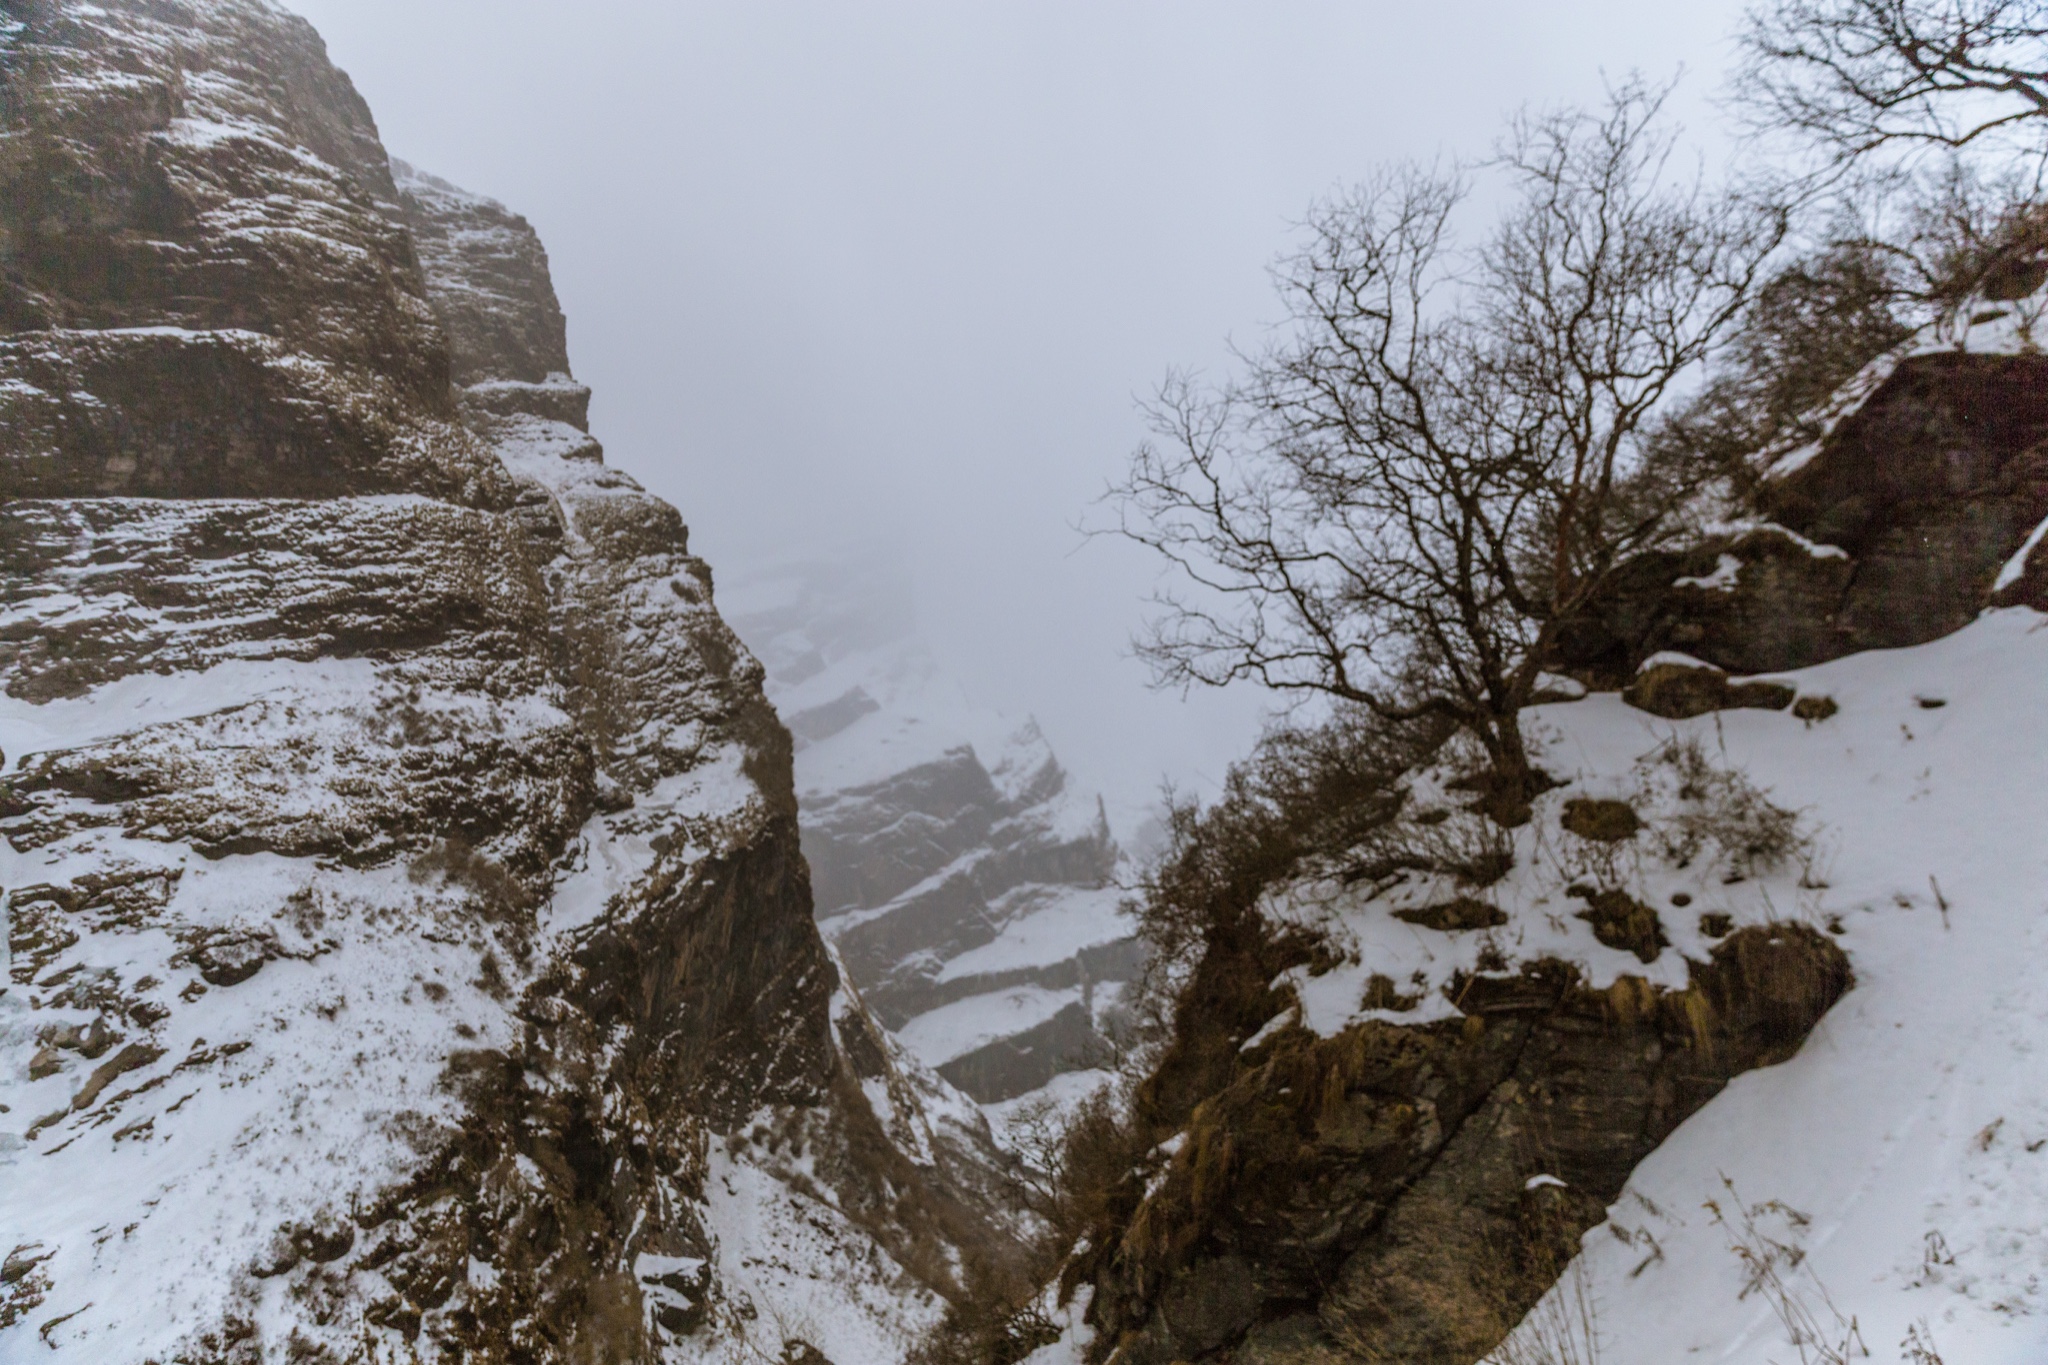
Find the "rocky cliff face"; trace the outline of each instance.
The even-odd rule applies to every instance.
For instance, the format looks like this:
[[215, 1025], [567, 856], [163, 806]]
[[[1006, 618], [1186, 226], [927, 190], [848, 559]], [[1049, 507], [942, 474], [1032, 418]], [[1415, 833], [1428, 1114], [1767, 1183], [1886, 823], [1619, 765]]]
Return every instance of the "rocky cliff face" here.
[[0, 996], [1, 1340], [98, 1360], [382, 1359], [394, 1352], [473, 1360], [890, 1359], [1008, 1245], [999, 1162], [977, 1112], [890, 1043], [840, 978], [815, 929], [793, 798], [789, 739], [761, 692], [762, 670], [720, 620], [678, 514], [602, 463], [534, 233], [500, 206], [386, 160], [368, 112], [306, 24], [259, 0], [1, 6], [0, 263], [0, 835], [11, 983]]
[[769, 687], [796, 737], [802, 832], [821, 927], [876, 1017], [926, 1063], [980, 1102], [1002, 1104], [1100, 1081], [1120, 993], [1141, 965], [1115, 876], [1121, 856], [1098, 803], [1075, 791], [1037, 727], [977, 709], [950, 687], [917, 640], [909, 590], [879, 562], [853, 558], [800, 566], [747, 585], [735, 625], [759, 650], [769, 670]]
[[[1686, 1349], [1763, 1360], [1777, 1337], [1735, 1306], [1799, 1262], [1809, 1199], [1892, 1240], [1831, 1289], [1804, 1271], [1767, 1292], [1798, 1351], [1851, 1359], [1857, 1312], [1931, 1355], [1935, 1331], [1888, 1292], [1932, 1281], [1873, 1267], [1945, 1239], [1919, 1222], [1955, 1211], [1891, 1208], [1889, 1145], [1914, 1124], [1885, 1093], [1898, 1031], [1939, 1016], [1951, 900], [1928, 868], [1965, 841], [1985, 892], [1984, 949], [2033, 937], [2019, 911], [2039, 881], [2032, 840], [2016, 831], [2039, 807], [2004, 784], [2039, 779], [1987, 736], [2033, 725], [2031, 636], [2048, 601], [2048, 388], [2033, 334], [2048, 301], [2038, 296], [1976, 311], [1881, 358], [1836, 399], [1822, 440], [1760, 457], [1753, 485], [1689, 552], [1644, 557], [1570, 639], [1560, 664], [1606, 694], [1536, 707], [1528, 722], [1557, 788], [1538, 797], [1530, 826], [1502, 832], [1471, 814], [1458, 761], [1438, 755], [1398, 775], [1379, 832], [1329, 865], [1288, 870], [1248, 890], [1235, 930], [1213, 928], [1178, 999], [1175, 1030], [1136, 1091], [1126, 1133], [1103, 1132], [1112, 1170], [1090, 1191], [1092, 1216], [1044, 1309], [1066, 1304], [1068, 1328], [1041, 1360], [1280, 1362], [1674, 1359]], [[1985, 779], [1937, 789], [1929, 723], [1978, 674], [2001, 680], [1972, 692], [1982, 729], [1944, 752]], [[1802, 1042], [1852, 986], [1866, 944], [1892, 1001], [1859, 1009], [1823, 1058], [1798, 1057]], [[1726, 1177], [1764, 1126], [1779, 1135], [1765, 1203], [1745, 1206]], [[1916, 1153], [1913, 1178], [1940, 1185], [1995, 1144], [2003, 1116], [1938, 1158]], [[1799, 1058], [1803, 1080], [1744, 1079], [1749, 1107], [1715, 1125], [1716, 1096], [1738, 1075]], [[1829, 1184], [1836, 1143], [1863, 1154], [1855, 1192]], [[1663, 1236], [1688, 1238], [1686, 1280], [1662, 1279]], [[1971, 1274], [2010, 1274], [2004, 1243], [1984, 1238]], [[1598, 1294], [1626, 1305], [1632, 1336], [1602, 1333]], [[1637, 1172], [1697, 1114], [1682, 1150], [1642, 1184]], [[1957, 1305], [1942, 1329], [1993, 1335], [1973, 1306]], [[1914, 930], [1874, 918], [1926, 905], [1941, 917]], [[1722, 1296], [1730, 1245], [1751, 1275]], [[1756, 1095], [1801, 1120], [1763, 1120]], [[1551, 1288], [1574, 1258], [1587, 1281]], [[1689, 1318], [1685, 1348], [1664, 1320]]]
[[1868, 367], [1840, 396], [1822, 439], [1796, 450], [1767, 452], [1760, 462], [1757, 485], [1725, 528], [1685, 552], [1644, 556], [1631, 566], [1621, 587], [1571, 635], [1559, 664], [1597, 684], [1619, 686], [1659, 652], [1676, 651], [1731, 673], [1756, 673], [1802, 668], [1868, 649], [1916, 646], [1959, 630], [1987, 606], [2048, 606], [2036, 528], [2048, 517], [2048, 364], [2031, 339], [2041, 304], [2034, 298], [2003, 301], [1976, 314], [1952, 336], [1923, 334]]

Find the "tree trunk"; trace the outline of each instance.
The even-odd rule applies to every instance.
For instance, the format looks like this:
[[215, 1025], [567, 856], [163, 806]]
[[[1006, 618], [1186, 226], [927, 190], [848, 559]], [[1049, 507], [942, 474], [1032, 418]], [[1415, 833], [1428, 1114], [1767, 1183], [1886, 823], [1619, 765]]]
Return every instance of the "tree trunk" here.
[[1485, 778], [1479, 809], [1501, 826], [1513, 828], [1528, 823], [1531, 817], [1531, 799], [1556, 784], [1530, 762], [1516, 709], [1488, 717], [1489, 734], [1484, 739], [1494, 765]]

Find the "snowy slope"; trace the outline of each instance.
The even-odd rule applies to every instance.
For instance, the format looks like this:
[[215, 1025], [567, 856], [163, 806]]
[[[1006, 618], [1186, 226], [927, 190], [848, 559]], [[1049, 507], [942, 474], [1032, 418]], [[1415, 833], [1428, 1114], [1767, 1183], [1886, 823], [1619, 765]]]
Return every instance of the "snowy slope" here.
[[[1516, 834], [1516, 870], [1482, 894], [1507, 916], [1495, 929], [1443, 932], [1396, 919], [1394, 912], [1442, 902], [1447, 887], [1422, 879], [1375, 891], [1314, 884], [1291, 886], [1271, 911], [1324, 929], [1346, 960], [1323, 975], [1291, 974], [1297, 1004], [1268, 1027], [1299, 1023], [1326, 1037], [1369, 1017], [1409, 1023], [1457, 1015], [1447, 984], [1508, 973], [1505, 963], [1544, 956], [1574, 964], [1596, 990], [1630, 976], [1673, 987], [1730, 927], [1798, 920], [1834, 937], [1848, 953], [1857, 981], [1788, 1062], [1739, 1075], [1642, 1162], [1564, 1277], [1494, 1357], [1496, 1365], [1662, 1365], [1683, 1359], [1761, 1365], [1866, 1359], [2006, 1365], [2048, 1360], [2048, 982], [2048, 844], [2039, 831], [2048, 764], [2048, 616], [1997, 608], [1955, 635], [1907, 650], [1875, 651], [1779, 676], [1803, 698], [1832, 698], [1839, 711], [1809, 724], [1784, 711], [1732, 710], [1669, 722], [1604, 693], [1532, 712], [1542, 764], [1565, 784], [1538, 799], [1534, 821]], [[1702, 806], [1675, 782], [1670, 756], [1688, 747], [1798, 816], [1805, 848], [1774, 871], [1743, 876], [1742, 857], [1707, 842], [1683, 867], [1670, 850], [1684, 815]], [[1650, 961], [1597, 941], [1568, 888], [1589, 879], [1621, 881], [1655, 909], [1672, 946]], [[1594, 845], [1559, 828], [1565, 803], [1588, 798], [1627, 800], [1645, 819], [1642, 832], [1619, 845]], [[1030, 1365], [1076, 1365], [1091, 1342], [1085, 1291], [1051, 1315], [1066, 1333]], [[1391, 976], [1413, 1002], [1379, 1011], [1359, 1005], [1373, 974]]]
[[[1805, 1253], [1782, 1277], [1825, 1333], [1851, 1318], [1875, 1360], [1895, 1359], [1916, 1327], [1947, 1361], [1998, 1364], [2048, 1360], [2048, 1054], [2048, 841], [2041, 836], [2042, 794], [2048, 787], [2048, 618], [2017, 608], [1993, 612], [1956, 635], [1910, 650], [1865, 653], [1793, 675], [1801, 691], [1834, 696], [1842, 712], [1809, 728], [1780, 715], [1736, 711], [1677, 725], [1725, 745], [1729, 761], [1817, 825], [1826, 848], [1825, 889], [1791, 899], [1792, 887], [1726, 888], [1719, 898], [1745, 914], [1768, 913], [1766, 890], [1782, 912], [1839, 923], [1859, 981], [1790, 1063], [1740, 1077], [1639, 1167], [1607, 1226], [1588, 1234], [1580, 1270], [1596, 1309], [1601, 1361], [1616, 1365], [1695, 1359], [1758, 1364], [1824, 1357], [1794, 1347], [1770, 1293], [1744, 1293], [1745, 1270], [1706, 1203], [1787, 1206], [1759, 1215], [1758, 1230]], [[1615, 773], [1670, 729], [1605, 697], [1551, 711], [1550, 762]], [[1555, 1295], [1538, 1319], [1566, 1317]]]

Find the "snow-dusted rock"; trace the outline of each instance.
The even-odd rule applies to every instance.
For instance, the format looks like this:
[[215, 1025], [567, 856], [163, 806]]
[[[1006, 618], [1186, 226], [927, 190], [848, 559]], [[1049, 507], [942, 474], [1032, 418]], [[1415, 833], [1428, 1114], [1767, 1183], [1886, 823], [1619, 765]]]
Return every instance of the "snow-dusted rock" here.
[[976, 707], [944, 675], [918, 638], [909, 590], [879, 558], [851, 556], [803, 564], [738, 585], [736, 627], [763, 654], [770, 689], [796, 737], [803, 843], [812, 873], [820, 922], [876, 1016], [915, 1054], [977, 1099], [994, 1105], [1036, 1095], [1059, 1076], [1070, 1087], [1106, 1062], [1117, 999], [1141, 963], [1115, 874], [1121, 856], [1098, 803], [1075, 791], [1038, 728]]
[[505, 209], [385, 161], [367, 111], [305, 23], [260, 0], [41, 5], [0, 21], [7, 136], [5, 327], [0, 346], [0, 882], [9, 972], [0, 1014], [0, 1357], [52, 1348], [76, 1360], [736, 1359], [807, 1346], [841, 1362], [899, 1359], [976, 1258], [1006, 1254], [1004, 1175], [979, 1112], [883, 1037], [818, 938], [798, 839], [788, 737], [761, 691], [762, 670], [721, 621], [678, 514], [608, 467], [588, 435], [539, 241]]
[[1624, 568], [1617, 588], [1569, 632], [1559, 665], [1601, 685], [1619, 686], [1650, 655], [1673, 648], [1740, 675], [1803, 667], [1866, 649], [1914, 646], [1958, 630], [1987, 606], [2048, 605], [2048, 562], [2034, 533], [2048, 517], [2048, 360], [2008, 332], [1986, 331], [1936, 348], [1925, 334], [1878, 362], [1845, 391], [1822, 439], [1759, 470], [1759, 484], [1729, 524], [1685, 551], [1646, 555]]

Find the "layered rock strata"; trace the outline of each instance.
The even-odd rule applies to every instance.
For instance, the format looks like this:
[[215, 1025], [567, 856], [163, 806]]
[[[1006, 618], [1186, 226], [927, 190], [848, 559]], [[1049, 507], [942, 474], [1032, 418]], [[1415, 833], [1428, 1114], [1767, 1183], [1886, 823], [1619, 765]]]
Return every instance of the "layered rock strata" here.
[[908, 586], [878, 559], [849, 556], [842, 561], [800, 565], [750, 584], [735, 624], [763, 654], [771, 690], [796, 736], [802, 831], [821, 926], [876, 1017], [945, 1078], [986, 1104], [1035, 1098], [1049, 1086], [1079, 1085], [1111, 1058], [1120, 994], [1142, 965], [1116, 876], [1121, 856], [1100, 806], [1075, 790], [1039, 730], [973, 707], [946, 681], [918, 639]]
[[504, 208], [387, 161], [368, 112], [308, 25], [259, 0], [11, 5], [0, 25], [6, 132], [0, 160], [0, 836], [10, 983], [0, 997], [1, 1343], [97, 1360], [553, 1360], [892, 1359], [1008, 1246], [1002, 1169], [977, 1111], [896, 1049], [841, 978], [814, 925], [790, 774], [790, 741], [762, 693], [760, 667], [721, 621], [679, 515], [601, 460], [537, 237]]

